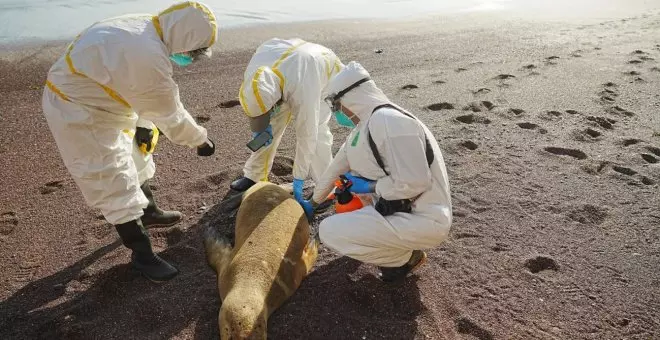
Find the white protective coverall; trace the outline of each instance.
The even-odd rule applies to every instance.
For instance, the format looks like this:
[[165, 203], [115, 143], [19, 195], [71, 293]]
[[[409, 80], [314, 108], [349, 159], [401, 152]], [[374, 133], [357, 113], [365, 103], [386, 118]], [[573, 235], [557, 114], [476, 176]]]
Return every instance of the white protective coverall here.
[[344, 67], [336, 55], [326, 47], [298, 39], [285, 40], [276, 38], [267, 41], [257, 48], [244, 73], [244, 80], [239, 92], [239, 98], [245, 114], [249, 117], [259, 116], [267, 112], [281, 99], [284, 100], [279, 113], [272, 116], [270, 121], [273, 131], [273, 139], [270, 145], [263, 147], [252, 154], [244, 166], [244, 176], [254, 181], [267, 181], [278, 146], [289, 122], [293, 119], [296, 138], [296, 148], [293, 172], [294, 178], [304, 180], [310, 177], [316, 181], [331, 162], [333, 137], [328, 125], [331, 114], [326, 105], [321, 106], [323, 99], [323, 92], [330, 78]]
[[[389, 200], [413, 198], [419, 195], [412, 208], [412, 213], [397, 213], [384, 217], [370, 204], [358, 210], [330, 216], [321, 222], [319, 236], [324, 245], [340, 253], [360, 261], [384, 267], [399, 267], [410, 259], [412, 251], [432, 248], [444, 241], [448, 235], [452, 219], [451, 199], [446, 170], [441, 151], [433, 135], [425, 125], [391, 108], [382, 108], [372, 113], [377, 106], [391, 103], [373, 81], [369, 81], [346, 93], [340, 103], [359, 117], [360, 121], [350, 134], [317, 184], [313, 198], [314, 202], [323, 202], [334, 186], [334, 182], [341, 175], [349, 171], [354, 175], [377, 181], [375, 193], [372, 197], [375, 204], [379, 196]], [[357, 63], [352, 62], [329, 84], [328, 93], [337, 93], [363, 78], [369, 76], [368, 72]], [[367, 134], [367, 123], [372, 137], [377, 147], [389, 176], [379, 167], [369, 145]], [[425, 133], [429, 140], [436, 157], [429, 168], [425, 153]]]
[[184, 2], [172, 6], [158, 15], [128, 15], [109, 19], [95, 23], [78, 36], [67, 48], [64, 55], [52, 66], [48, 74], [42, 102], [44, 113], [65, 164], [90, 206], [100, 209], [107, 221], [115, 225], [135, 220], [142, 215], [149, 202], [139, 186], [154, 175], [155, 167], [150, 154], [142, 155], [133, 139], [136, 125], [151, 128], [153, 123], [174, 143], [196, 148], [207, 140], [207, 130], [196, 123], [180, 102], [178, 87], [172, 77], [173, 72], [169, 55], [212, 46], [216, 41], [217, 27], [215, 16], [207, 6], [196, 2]]

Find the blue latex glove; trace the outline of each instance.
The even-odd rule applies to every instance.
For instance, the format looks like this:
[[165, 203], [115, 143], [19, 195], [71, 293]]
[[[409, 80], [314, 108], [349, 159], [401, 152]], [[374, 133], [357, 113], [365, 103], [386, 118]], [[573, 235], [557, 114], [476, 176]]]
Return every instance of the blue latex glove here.
[[303, 204], [304, 199], [303, 198], [303, 188], [304, 180], [294, 178], [293, 185], [293, 190], [294, 198], [301, 204]]
[[310, 200], [304, 200], [300, 202], [300, 203], [302, 207], [309, 222], [311, 223], [313, 219], [314, 215], [314, 209], [312, 204]]
[[375, 192], [375, 186], [376, 182], [371, 180], [366, 179], [362, 177], [358, 177], [351, 174], [348, 172], [343, 175], [353, 183], [349, 188], [350, 192], [362, 194], [371, 193]]
[[[264, 145], [264, 147], [269, 146], [272, 142], [272, 135], [273, 137], [272, 127], [271, 125], [267, 125], [269, 126], [264, 130], [269, 133], [271, 137]], [[252, 139], [256, 138], [260, 133], [261, 132], [252, 132]]]

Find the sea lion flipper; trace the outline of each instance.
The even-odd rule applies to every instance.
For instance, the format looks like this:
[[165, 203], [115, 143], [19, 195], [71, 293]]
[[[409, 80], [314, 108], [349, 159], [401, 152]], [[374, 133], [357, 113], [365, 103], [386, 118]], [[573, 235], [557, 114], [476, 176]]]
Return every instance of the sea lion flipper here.
[[318, 254], [318, 248], [320, 244], [320, 240], [316, 237], [310, 237], [309, 241], [303, 250], [302, 256], [301, 257], [303, 262], [304, 262], [307, 269], [307, 273], [311, 272], [316, 261]]
[[232, 247], [229, 240], [215, 235], [207, 235], [204, 240], [205, 249], [207, 262], [210, 267], [214, 269], [217, 274], [221, 275], [231, 260]]

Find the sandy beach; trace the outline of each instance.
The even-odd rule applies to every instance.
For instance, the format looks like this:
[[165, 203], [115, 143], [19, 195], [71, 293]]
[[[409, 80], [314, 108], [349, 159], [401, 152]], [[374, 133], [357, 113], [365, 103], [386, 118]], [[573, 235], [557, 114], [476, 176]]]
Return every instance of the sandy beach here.
[[[660, 45], [660, 5], [655, 9], [577, 18], [524, 20], [513, 14], [488, 15], [479, 13], [415, 20], [354, 20], [267, 26], [223, 31], [212, 60], [175, 71], [183, 102], [218, 145], [215, 156], [201, 159], [193, 151], [161, 139], [156, 151], [157, 172], [152, 184], [158, 205], [185, 213], [185, 220], [173, 228], [149, 230], [160, 256], [174, 263], [182, 271], [174, 280], [156, 286], [129, 269], [130, 253], [99, 212], [88, 207], [65, 168], [41, 110], [41, 95], [47, 70], [64, 49], [62, 42], [0, 49], [0, 217], [0, 339], [217, 339], [218, 300], [215, 275], [205, 262], [201, 236], [206, 227], [230, 233], [231, 219], [219, 206], [248, 156], [249, 128], [236, 98], [244, 69], [256, 45], [271, 37], [298, 37], [328, 46], [346, 63], [356, 59], [368, 69], [378, 85], [396, 103], [412, 111], [429, 126], [441, 146], [450, 178], [454, 218], [449, 240], [429, 252], [429, 261], [401, 287], [389, 287], [375, 278], [376, 269], [322, 249], [317, 266], [293, 297], [269, 319], [269, 339], [656, 339], [660, 333]], [[295, 137], [289, 128], [282, 142], [271, 179], [278, 183], [290, 182]], [[349, 131], [332, 123], [335, 152]]]

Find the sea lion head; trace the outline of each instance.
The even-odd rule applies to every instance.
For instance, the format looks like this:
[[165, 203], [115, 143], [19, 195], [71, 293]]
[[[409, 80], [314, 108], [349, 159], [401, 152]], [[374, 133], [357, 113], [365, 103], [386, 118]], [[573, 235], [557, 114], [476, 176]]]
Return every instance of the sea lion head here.
[[222, 340], [254, 340], [267, 338], [267, 309], [264, 296], [255, 291], [251, 292], [243, 292], [236, 290], [228, 294], [222, 303], [219, 318], [220, 335]]

